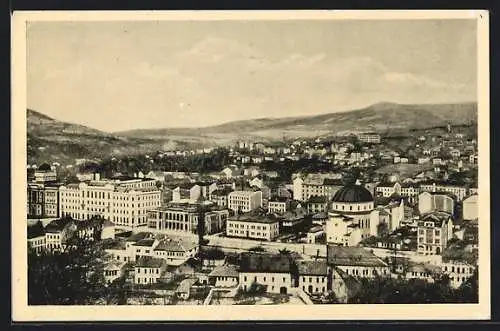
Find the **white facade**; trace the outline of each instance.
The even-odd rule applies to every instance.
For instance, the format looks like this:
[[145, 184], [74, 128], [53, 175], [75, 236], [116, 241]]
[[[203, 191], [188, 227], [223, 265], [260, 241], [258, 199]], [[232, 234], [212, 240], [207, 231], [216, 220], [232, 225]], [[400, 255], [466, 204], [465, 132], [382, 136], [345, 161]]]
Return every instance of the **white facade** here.
[[240, 287], [243, 291], [247, 291], [253, 283], [255, 283], [266, 286], [266, 291], [270, 293], [279, 293], [285, 289], [286, 289], [286, 293], [289, 293], [291, 287], [293, 287], [292, 281], [290, 273], [282, 273], [260, 272], [240, 272], [239, 277], [239, 281]]
[[458, 199], [460, 201], [464, 199], [467, 194], [467, 190], [465, 187], [448, 185], [438, 185], [435, 183], [431, 184], [424, 184], [420, 185], [420, 189], [421, 191], [432, 192], [445, 192], [454, 194]]
[[262, 191], [234, 191], [228, 194], [228, 208], [234, 211], [247, 212], [257, 209], [262, 207]]
[[478, 218], [478, 195], [473, 195], [463, 200], [463, 219], [466, 220], [474, 220]]
[[119, 226], [125, 226], [134, 227], [147, 224], [147, 211], [161, 206], [161, 191], [156, 188], [154, 179], [152, 180], [153, 185], [145, 181], [142, 183], [128, 183], [114, 184], [109, 182], [88, 184], [87, 183], [73, 184], [60, 187], [59, 202], [60, 207], [59, 216], [70, 216], [75, 219], [82, 220], [87, 220], [95, 216], [99, 216], [111, 221]]
[[285, 213], [287, 210], [287, 202], [283, 201], [269, 201], [268, 204], [268, 212], [271, 213]]
[[389, 185], [381, 185], [376, 187], [375, 191], [377, 195], [380, 195], [384, 197], [389, 197], [395, 194], [398, 195], [402, 194], [401, 189], [402, 189], [400, 184], [398, 183], [393, 183], [395, 184], [391, 186]]
[[40, 253], [44, 250], [46, 249], [46, 236], [45, 234], [37, 237], [31, 238], [30, 237], [27, 241], [28, 243], [28, 247], [32, 248], [36, 253]]
[[229, 218], [227, 221], [226, 231], [226, 235], [232, 237], [248, 238], [264, 240], [270, 241], [276, 238], [279, 234], [279, 220], [274, 220], [266, 219], [266, 223], [259, 219], [253, 220], [249, 219], [241, 220], [234, 218]]
[[326, 293], [328, 281], [327, 275], [299, 275], [299, 286], [304, 292], [312, 294], [317, 293]]
[[422, 192], [418, 197], [418, 207], [420, 214], [424, 214], [429, 213], [435, 211], [439, 211], [446, 212], [450, 214], [454, 213], [454, 199], [445, 194], [438, 194], [434, 193], [432, 194], [428, 192]]
[[441, 266], [442, 272], [449, 277], [450, 282], [450, 286], [454, 288], [458, 288], [471, 277], [472, 277], [475, 269], [475, 267], [471, 265], [465, 263], [457, 262], [451, 262], [447, 263], [442, 263]]
[[329, 218], [326, 224], [326, 239], [327, 243], [331, 243], [340, 245], [345, 246], [356, 246], [362, 239], [362, 232], [356, 220], [352, 218], [332, 212], [328, 214]]

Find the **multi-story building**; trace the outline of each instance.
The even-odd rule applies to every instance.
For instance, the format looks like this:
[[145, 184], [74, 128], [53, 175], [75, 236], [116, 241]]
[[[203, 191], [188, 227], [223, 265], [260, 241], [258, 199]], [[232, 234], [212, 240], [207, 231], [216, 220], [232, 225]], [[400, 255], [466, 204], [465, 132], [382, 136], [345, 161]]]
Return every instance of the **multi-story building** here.
[[307, 209], [308, 213], [312, 214], [321, 213], [325, 213], [328, 211], [329, 205], [329, 201], [327, 197], [325, 196], [310, 196], [308, 200], [307, 201]]
[[286, 198], [282, 197], [275, 197], [268, 201], [268, 212], [271, 213], [275, 213], [282, 214], [286, 212], [286, 211], [290, 209], [290, 200]]
[[228, 218], [226, 229], [226, 235], [230, 237], [247, 238], [265, 240], [270, 241], [276, 238], [279, 234], [279, 220], [261, 216], [249, 214], [241, 214]]
[[167, 238], [158, 243], [154, 249], [153, 249], [155, 257], [165, 259], [168, 265], [173, 265], [177, 266], [183, 264], [187, 260], [195, 256], [198, 251], [198, 245], [194, 242], [186, 240], [175, 240]]
[[327, 248], [327, 261], [328, 265], [340, 269], [348, 275], [358, 278], [374, 278], [378, 276], [385, 277], [390, 277], [391, 275], [389, 266], [378, 257], [363, 247], [347, 247], [328, 245]]
[[379, 144], [381, 141], [381, 137], [379, 134], [373, 133], [363, 133], [358, 135], [358, 140], [361, 142], [366, 143]]
[[195, 202], [199, 199], [203, 197], [205, 199], [210, 199], [211, 193], [217, 189], [217, 183], [194, 182], [196, 183], [187, 183], [177, 186], [172, 192], [172, 202], [181, 202], [187, 200], [191, 202]]
[[59, 217], [59, 184], [51, 183], [29, 183], [27, 188], [28, 216], [30, 218], [44, 218]]
[[325, 197], [329, 200], [331, 200], [337, 191], [343, 186], [340, 178], [336, 175], [332, 175], [310, 174], [303, 179], [299, 177], [295, 179], [293, 184], [294, 190], [294, 199], [302, 201], [306, 201], [312, 196], [320, 196]]
[[44, 228], [41, 222], [38, 222], [33, 225], [29, 225], [27, 228], [27, 234], [28, 248], [32, 249], [37, 254], [41, 253], [46, 247], [46, 237]]
[[249, 212], [258, 208], [262, 207], [262, 191], [234, 191], [228, 194], [228, 208], [236, 212]]
[[231, 265], [222, 265], [215, 268], [209, 275], [209, 280], [217, 287], [227, 287], [229, 288], [238, 286], [239, 277], [239, 273], [235, 266]]
[[156, 181], [149, 179], [131, 179], [133, 180], [109, 181], [98, 181], [86, 183], [71, 184], [65, 185], [60, 187], [59, 193], [60, 216], [70, 216], [75, 219], [84, 220], [90, 219], [94, 216], [100, 216], [105, 219], [110, 220], [118, 226], [134, 227], [147, 225], [147, 211], [152, 209], [157, 208], [161, 205], [161, 191], [156, 188]]
[[328, 274], [328, 267], [326, 261], [314, 261], [300, 260], [297, 261], [298, 277], [298, 287], [302, 289], [305, 292], [310, 294], [321, 293], [326, 293], [329, 285]]
[[454, 288], [458, 288], [459, 287], [470, 278], [474, 275], [475, 267], [466, 263], [455, 261], [450, 261], [445, 263], [441, 263], [441, 269], [443, 273], [448, 276], [450, 282], [450, 286]]
[[453, 216], [454, 211], [455, 203], [453, 198], [446, 193], [430, 192], [422, 192], [418, 197], [418, 208], [421, 215], [432, 212], [436, 211], [445, 212]]
[[48, 224], [45, 228], [46, 241], [46, 249], [53, 252], [58, 251], [63, 251], [67, 246], [68, 240], [72, 238], [75, 234], [77, 227], [76, 223], [70, 218], [65, 217], [53, 221]]
[[47, 164], [42, 164], [34, 173], [34, 182], [39, 183], [53, 182], [57, 181], [57, 175], [56, 171], [52, 170], [52, 168]]
[[397, 183], [382, 183], [378, 185], [375, 189], [375, 192], [377, 196], [390, 197], [394, 195], [401, 195], [402, 188], [400, 184], [396, 182]]
[[229, 207], [228, 206], [228, 196], [231, 191], [232, 193], [232, 188], [226, 187], [215, 190], [211, 193], [210, 200], [220, 207], [225, 208]]
[[400, 194], [402, 197], [406, 197], [410, 203], [414, 203], [420, 192], [420, 190], [417, 184], [407, 183], [409, 184], [403, 184], [401, 185]]
[[478, 219], [478, 196], [479, 195], [475, 194], [470, 196], [463, 200], [463, 220], [473, 220]]
[[344, 187], [338, 191], [333, 198], [326, 229], [327, 233], [327, 242], [352, 246], [371, 235], [371, 214], [374, 208], [374, 201], [370, 192], [362, 186], [358, 185], [350, 185]]
[[286, 256], [261, 254], [243, 253], [241, 257], [239, 276], [239, 284], [243, 291], [249, 291], [253, 284], [257, 284], [265, 286], [266, 292], [275, 293], [287, 294], [293, 286], [292, 281], [291, 268], [292, 270], [292, 261]]
[[432, 183], [421, 183], [420, 186], [420, 191], [423, 192], [442, 192], [451, 193], [453, 194], [457, 197], [458, 201], [462, 201], [467, 195], [467, 188], [462, 186], [451, 185], [446, 183], [438, 183], [434, 182]]
[[134, 269], [134, 283], [141, 285], [156, 284], [163, 274], [166, 269], [167, 264], [164, 259], [147, 256], [141, 256], [136, 262]]
[[448, 242], [453, 237], [453, 223], [450, 214], [442, 212], [436, 212], [425, 215], [418, 223], [417, 242], [417, 252], [421, 255], [440, 255], [447, 246]]
[[199, 216], [203, 213], [204, 217], [204, 227], [205, 234], [211, 234], [219, 232], [223, 230], [227, 219], [229, 215], [228, 209], [204, 208], [202, 212], [200, 209], [203, 205], [190, 204], [172, 203], [165, 206], [148, 211], [148, 228], [164, 231], [173, 231], [193, 233], [197, 233], [198, 229]]

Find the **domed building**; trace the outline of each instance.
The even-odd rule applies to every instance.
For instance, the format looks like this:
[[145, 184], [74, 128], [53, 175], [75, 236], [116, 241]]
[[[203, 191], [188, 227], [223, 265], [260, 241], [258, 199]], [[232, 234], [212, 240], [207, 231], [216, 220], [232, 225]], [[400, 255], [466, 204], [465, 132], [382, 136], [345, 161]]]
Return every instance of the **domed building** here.
[[334, 194], [332, 201], [331, 210], [335, 212], [344, 213], [354, 212], [358, 213], [361, 212], [365, 212], [373, 210], [374, 206], [374, 199], [371, 193], [364, 187], [360, 185], [349, 185], [343, 187]]
[[345, 246], [355, 246], [362, 240], [370, 236], [372, 231], [370, 221], [372, 212], [374, 209], [374, 199], [371, 193], [364, 187], [360, 185], [349, 185], [343, 187], [335, 193], [332, 199], [326, 228], [327, 236], [327, 242]]

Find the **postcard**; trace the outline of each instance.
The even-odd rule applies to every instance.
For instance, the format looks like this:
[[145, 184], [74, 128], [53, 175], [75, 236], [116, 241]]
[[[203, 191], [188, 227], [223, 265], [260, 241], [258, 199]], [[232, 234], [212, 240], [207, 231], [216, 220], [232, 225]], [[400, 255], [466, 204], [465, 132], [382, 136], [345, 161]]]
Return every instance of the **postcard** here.
[[405, 320], [490, 319], [489, 110], [488, 12], [483, 10], [443, 11], [307, 11], [66, 11], [14, 12], [12, 19], [12, 289], [13, 321], [172, 321]]

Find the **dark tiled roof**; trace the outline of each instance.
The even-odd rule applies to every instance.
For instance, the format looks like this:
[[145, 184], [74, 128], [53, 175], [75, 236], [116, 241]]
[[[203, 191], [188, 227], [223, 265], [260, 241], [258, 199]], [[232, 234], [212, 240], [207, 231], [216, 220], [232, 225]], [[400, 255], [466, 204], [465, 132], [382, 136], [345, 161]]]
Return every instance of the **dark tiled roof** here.
[[387, 265], [379, 258], [369, 251], [361, 247], [348, 247], [328, 245], [327, 248], [327, 260], [329, 264], [344, 266], [364, 266], [383, 267]]
[[140, 256], [136, 263], [136, 267], [143, 267], [156, 268], [160, 268], [166, 264], [165, 260], [160, 258], [156, 258], [148, 256]]
[[258, 272], [281, 273], [289, 273], [291, 269], [291, 263], [290, 258], [286, 256], [276, 255], [259, 254], [247, 253], [243, 253], [241, 257], [240, 268], [240, 272]]
[[131, 235], [131, 236], [127, 238], [127, 241], [132, 242], [137, 242], [143, 239], [147, 238], [151, 238], [152, 236], [152, 234], [147, 232], [138, 232], [140, 233], [135, 233]]
[[33, 225], [29, 225], [27, 228], [27, 238], [30, 239], [31, 239], [43, 236], [45, 235], [45, 231], [43, 226], [41, 222], [38, 222]]
[[373, 197], [371, 193], [367, 189], [362, 186], [358, 185], [349, 185], [345, 186], [336, 192], [332, 200], [335, 202], [351, 203], [362, 202], [369, 202], [373, 201]]
[[73, 219], [69, 218], [62, 218], [60, 219], [54, 220], [47, 225], [45, 229], [45, 232], [52, 233], [59, 232], [63, 230], [66, 226], [72, 222], [74, 222]]
[[146, 238], [141, 240], [140, 240], [133, 245], [137, 246], [148, 247], [152, 247], [155, 241], [154, 239]]
[[300, 275], [320, 275], [325, 276], [328, 274], [326, 261], [306, 261], [302, 260], [297, 262], [297, 266], [299, 274]]
[[328, 198], [324, 196], [317, 196], [313, 195], [312, 197], [311, 195], [307, 202], [310, 203], [326, 203], [328, 202]]
[[239, 276], [239, 272], [237, 271], [235, 266], [229, 265], [224, 265], [214, 269], [209, 275], [209, 276], [214, 277], [233, 277], [237, 278]]

